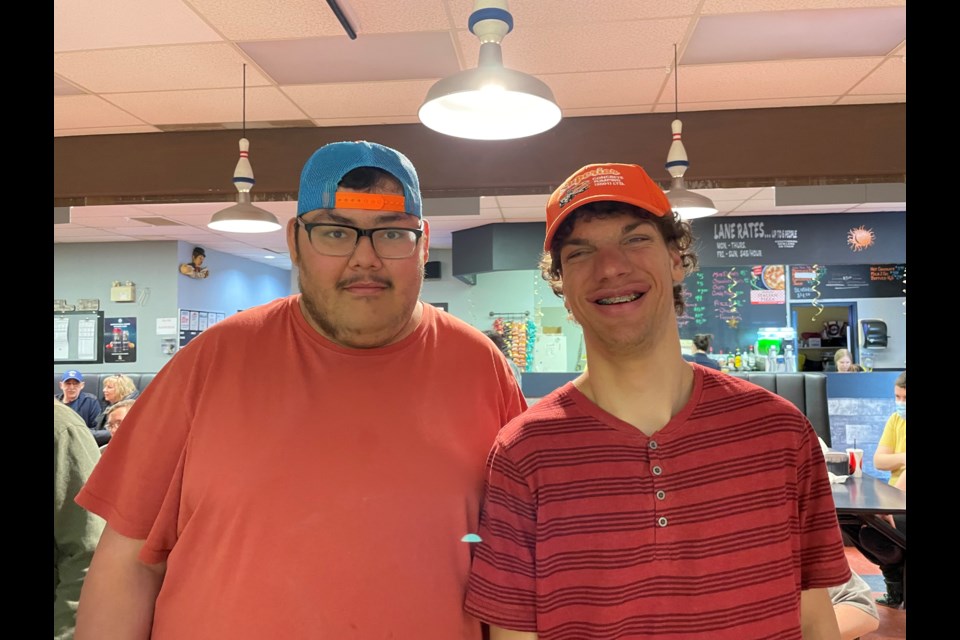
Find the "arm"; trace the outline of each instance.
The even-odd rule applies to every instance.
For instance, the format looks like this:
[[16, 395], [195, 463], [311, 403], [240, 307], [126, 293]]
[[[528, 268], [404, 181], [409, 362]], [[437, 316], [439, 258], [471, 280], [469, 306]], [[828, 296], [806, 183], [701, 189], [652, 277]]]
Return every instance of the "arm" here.
[[852, 640], [875, 630], [879, 627], [879, 616], [876, 604], [873, 599], [870, 586], [857, 574], [851, 570], [851, 578], [844, 584], [828, 590], [837, 620], [842, 640]]
[[94, 640], [105, 637], [121, 639], [149, 639], [151, 632], [153, 615], [156, 598], [162, 585], [166, 564], [146, 565], [139, 560], [138, 555], [145, 541], [126, 537], [118, 533], [107, 524], [93, 558], [81, 595], [77, 617], [76, 640]]
[[804, 640], [840, 640], [838, 621], [831, 602], [827, 589], [811, 589], [801, 591], [800, 606], [801, 629]]
[[871, 616], [861, 609], [857, 607], [841, 603], [833, 606], [840, 631], [841, 640], [853, 640], [874, 631], [879, 627], [879, 623], [878, 619]]
[[490, 640], [538, 640], [538, 634], [534, 632], [526, 632], [503, 629], [503, 628], [492, 625], [490, 625]]
[[894, 486], [902, 491], [906, 492], [906, 477], [907, 475], [905, 467]]
[[874, 456], [874, 467], [880, 470], [892, 471], [906, 466], [906, 453], [894, 453], [892, 448], [886, 445], [879, 444]]
[[[71, 409], [62, 405], [54, 408], [55, 424], [54, 455], [54, 556], [55, 586], [54, 609], [54, 637], [65, 637], [72, 634], [81, 588], [104, 524], [102, 519], [79, 506], [72, 500], [82, 487], [99, 458], [100, 454], [84, 423]], [[60, 420], [70, 425], [59, 429], [57, 425], [58, 411]]]

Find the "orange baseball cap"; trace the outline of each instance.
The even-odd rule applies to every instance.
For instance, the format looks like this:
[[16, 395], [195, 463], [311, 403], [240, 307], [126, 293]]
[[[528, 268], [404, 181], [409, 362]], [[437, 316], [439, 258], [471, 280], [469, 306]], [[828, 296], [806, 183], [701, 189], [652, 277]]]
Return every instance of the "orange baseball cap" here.
[[546, 219], [547, 225], [544, 250], [549, 251], [554, 234], [562, 222], [580, 206], [597, 201], [615, 201], [634, 205], [660, 217], [667, 215], [672, 209], [666, 194], [647, 174], [641, 166], [632, 164], [608, 163], [586, 165], [563, 182], [551, 195], [546, 206]]

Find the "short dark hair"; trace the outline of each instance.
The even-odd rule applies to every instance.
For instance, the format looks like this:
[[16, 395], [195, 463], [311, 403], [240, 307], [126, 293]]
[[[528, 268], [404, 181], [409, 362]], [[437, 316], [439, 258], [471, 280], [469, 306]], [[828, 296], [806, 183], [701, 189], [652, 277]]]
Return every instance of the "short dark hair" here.
[[390, 173], [382, 169], [375, 167], [358, 167], [345, 174], [338, 184], [338, 187], [342, 187], [357, 191], [370, 192], [376, 188], [386, 185], [396, 186], [401, 184], [399, 180]]
[[193, 249], [192, 256], [193, 258], [200, 256], [206, 257], [205, 252], [205, 250], [201, 247], [196, 247]]
[[[572, 232], [577, 220], [589, 220], [628, 213], [642, 219], [651, 221], [658, 230], [668, 248], [675, 248], [680, 252], [681, 262], [686, 274], [692, 273], [698, 265], [698, 258], [693, 246], [695, 240], [690, 223], [684, 220], [676, 212], [663, 216], [658, 216], [636, 206], [614, 201], [600, 201], [586, 204], [578, 208], [563, 221], [554, 233], [549, 250], [543, 253], [539, 264], [542, 278], [547, 281], [555, 295], [562, 298], [562, 267], [560, 257], [560, 249]], [[674, 309], [677, 315], [682, 315], [685, 309], [682, 282], [673, 286]]]
[[895, 386], [906, 389], [906, 371], [903, 371], [897, 378], [895, 382]]
[[509, 350], [504, 338], [501, 334], [493, 330], [487, 330], [483, 332], [498, 348], [505, 356], [509, 356]]
[[696, 334], [693, 338], [693, 343], [696, 348], [703, 351], [708, 351], [712, 342], [713, 337], [712, 334]]

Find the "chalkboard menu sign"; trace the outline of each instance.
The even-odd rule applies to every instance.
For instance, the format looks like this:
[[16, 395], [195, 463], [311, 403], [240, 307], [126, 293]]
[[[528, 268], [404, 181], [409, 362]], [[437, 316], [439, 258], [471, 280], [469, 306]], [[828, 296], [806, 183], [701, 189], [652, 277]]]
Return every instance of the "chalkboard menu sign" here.
[[686, 312], [677, 319], [681, 338], [691, 338], [697, 333], [713, 334], [715, 349], [729, 351], [738, 347], [742, 349], [756, 341], [756, 329], [764, 327], [782, 327], [787, 325], [785, 280], [786, 270], [785, 265], [754, 265], [700, 270], [687, 277], [684, 283]]
[[790, 267], [791, 300], [865, 298], [904, 297], [906, 286], [906, 264], [879, 264], [874, 265], [795, 265]]

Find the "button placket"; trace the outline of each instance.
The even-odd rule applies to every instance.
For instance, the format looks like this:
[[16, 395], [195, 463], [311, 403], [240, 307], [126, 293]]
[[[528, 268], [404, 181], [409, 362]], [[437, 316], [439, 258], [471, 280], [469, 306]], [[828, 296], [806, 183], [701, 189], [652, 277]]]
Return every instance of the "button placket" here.
[[[664, 470], [658, 458], [660, 446], [656, 440], [649, 440], [648, 447], [651, 458], [651, 473], [654, 479], [655, 497], [654, 509], [655, 513], [660, 512], [663, 507], [657, 503], [664, 501], [666, 497], [666, 491], [662, 488], [657, 486], [659, 478], [663, 476]], [[657, 526], [662, 528], [668, 526], [668, 519], [663, 515], [656, 515], [656, 522]]]

